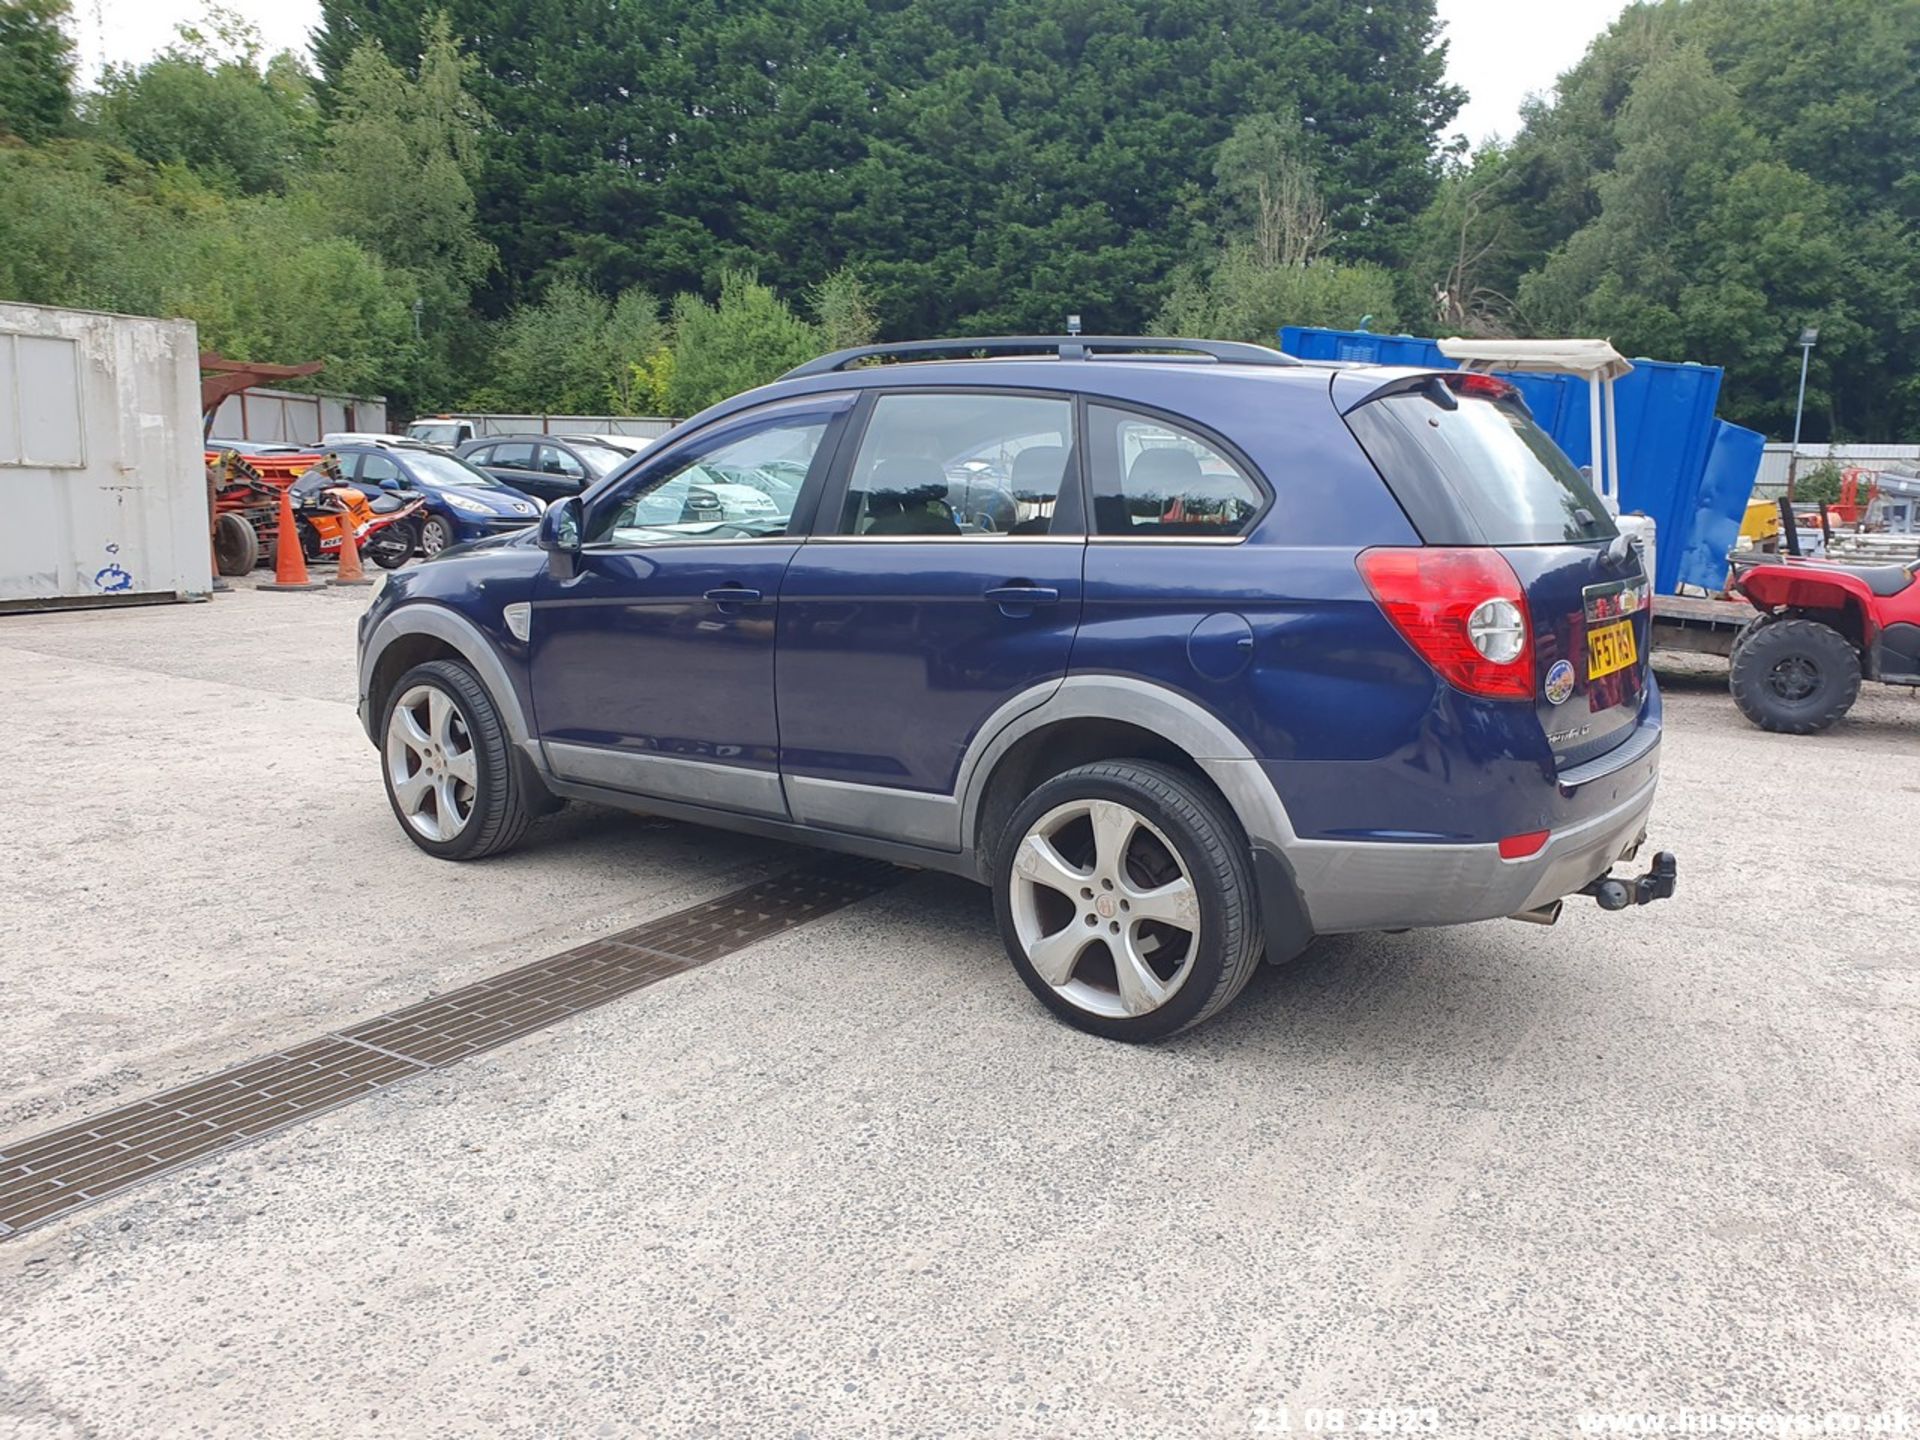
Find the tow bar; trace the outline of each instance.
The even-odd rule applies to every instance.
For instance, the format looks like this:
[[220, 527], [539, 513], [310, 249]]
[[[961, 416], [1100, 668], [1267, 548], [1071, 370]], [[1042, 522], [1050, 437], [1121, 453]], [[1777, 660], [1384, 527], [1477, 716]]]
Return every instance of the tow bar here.
[[1582, 888], [1579, 893], [1592, 896], [1604, 911], [1615, 911], [1668, 898], [1674, 894], [1676, 881], [1676, 860], [1672, 852], [1657, 852], [1647, 873], [1631, 880], [1602, 877]]

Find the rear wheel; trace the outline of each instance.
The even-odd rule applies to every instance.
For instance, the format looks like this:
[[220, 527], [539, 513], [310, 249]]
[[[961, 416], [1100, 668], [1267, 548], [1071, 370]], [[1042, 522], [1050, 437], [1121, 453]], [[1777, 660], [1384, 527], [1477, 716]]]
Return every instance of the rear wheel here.
[[403, 829], [417, 846], [440, 858], [466, 861], [503, 853], [519, 843], [532, 816], [524, 786], [514, 768], [509, 736], [497, 706], [477, 677], [464, 664], [439, 659], [414, 667], [400, 678], [387, 701], [383, 719], [382, 772], [390, 802]]
[[1210, 1018], [1234, 998], [1254, 972], [1260, 954], [1260, 931], [1248, 848], [1238, 826], [1216, 797], [1179, 770], [1149, 762], [1122, 759], [1081, 766], [1043, 783], [1012, 814], [997, 849], [994, 887], [999, 929], [1015, 968], [1035, 995], [1069, 1025], [1109, 1038], [1132, 1041], [1158, 1040]]
[[401, 521], [383, 528], [370, 537], [366, 550], [367, 557], [383, 569], [392, 570], [404, 565], [411, 556], [416, 544], [413, 527], [410, 522]]
[[234, 577], [247, 575], [256, 567], [260, 556], [260, 542], [253, 526], [245, 516], [231, 511], [217, 515], [214, 542], [217, 570], [221, 576]]
[[1811, 619], [1789, 618], [1750, 628], [1733, 653], [1730, 671], [1730, 688], [1737, 705], [1751, 722], [1770, 732], [1808, 735], [1828, 728], [1846, 714], [1857, 697], [1861, 680], [1860, 657], [1852, 644], [1833, 627]]

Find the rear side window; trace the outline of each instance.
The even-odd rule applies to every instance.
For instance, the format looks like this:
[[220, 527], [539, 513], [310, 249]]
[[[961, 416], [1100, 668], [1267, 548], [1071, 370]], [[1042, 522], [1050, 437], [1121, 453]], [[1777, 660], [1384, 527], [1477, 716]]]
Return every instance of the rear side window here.
[[529, 442], [499, 444], [494, 448], [492, 463], [503, 468], [511, 468], [532, 471], [534, 467], [534, 445]]
[[1233, 538], [1245, 534], [1264, 507], [1264, 493], [1237, 463], [1199, 435], [1156, 417], [1096, 404], [1089, 407], [1095, 528], [1099, 536], [1130, 538]]
[[1346, 416], [1350, 428], [1428, 543], [1509, 546], [1560, 544], [1609, 539], [1617, 533], [1611, 516], [1584, 476], [1514, 398], [1457, 393], [1451, 382], [1436, 377], [1433, 381], [1366, 401]]

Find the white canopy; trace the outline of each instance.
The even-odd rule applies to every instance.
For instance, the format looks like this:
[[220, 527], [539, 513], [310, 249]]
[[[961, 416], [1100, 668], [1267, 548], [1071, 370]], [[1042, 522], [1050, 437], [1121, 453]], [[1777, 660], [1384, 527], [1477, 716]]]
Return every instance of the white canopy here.
[[1468, 339], [1453, 337], [1439, 340], [1440, 353], [1471, 368], [1514, 372], [1545, 371], [1575, 374], [1591, 380], [1613, 380], [1630, 372], [1633, 366], [1604, 339]]

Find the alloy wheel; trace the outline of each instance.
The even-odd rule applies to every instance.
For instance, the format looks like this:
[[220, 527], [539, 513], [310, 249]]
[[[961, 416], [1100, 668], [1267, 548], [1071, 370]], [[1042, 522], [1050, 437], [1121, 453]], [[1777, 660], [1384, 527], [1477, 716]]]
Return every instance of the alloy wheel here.
[[1142, 1015], [1164, 1006], [1185, 983], [1199, 949], [1201, 925], [1197, 888], [1176, 850], [1154, 824], [1125, 804], [1102, 798], [1066, 802], [1041, 816], [1021, 839], [1012, 864], [1010, 900], [1014, 929], [1033, 971], [1064, 1000], [1092, 1014], [1114, 1019]]
[[396, 806], [406, 824], [427, 840], [445, 842], [458, 836], [471, 819], [477, 794], [477, 757], [469, 727], [454, 699], [435, 685], [416, 685], [404, 693], [389, 715], [385, 748], [388, 776]]

